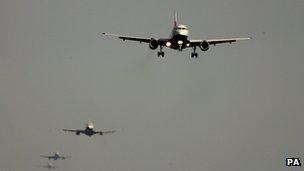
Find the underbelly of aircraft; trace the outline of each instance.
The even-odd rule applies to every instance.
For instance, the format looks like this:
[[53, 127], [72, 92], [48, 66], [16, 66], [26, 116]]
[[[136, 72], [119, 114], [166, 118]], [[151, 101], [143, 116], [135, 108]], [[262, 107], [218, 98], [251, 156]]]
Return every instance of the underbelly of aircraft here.
[[177, 35], [173, 36], [170, 42], [171, 42], [171, 46], [170, 47], [171, 49], [180, 50], [186, 48], [187, 48], [187, 44], [189, 43], [188, 36], [182, 35]]

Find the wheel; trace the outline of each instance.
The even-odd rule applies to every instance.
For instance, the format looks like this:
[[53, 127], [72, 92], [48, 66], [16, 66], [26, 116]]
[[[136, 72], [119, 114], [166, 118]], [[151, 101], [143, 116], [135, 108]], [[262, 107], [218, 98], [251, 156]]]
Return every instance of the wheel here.
[[158, 58], [159, 56], [160, 58], [161, 52], [158, 51], [157, 54]]
[[194, 58], [196, 55], [196, 53], [192, 52], [191, 54], [191, 58]]
[[198, 53], [193, 52], [192, 54], [191, 52], [191, 58], [198, 58]]
[[164, 57], [164, 52], [159, 51], [158, 53], [157, 51], [157, 56], [160, 57], [160, 56]]
[[195, 53], [195, 58], [198, 58], [198, 53]]

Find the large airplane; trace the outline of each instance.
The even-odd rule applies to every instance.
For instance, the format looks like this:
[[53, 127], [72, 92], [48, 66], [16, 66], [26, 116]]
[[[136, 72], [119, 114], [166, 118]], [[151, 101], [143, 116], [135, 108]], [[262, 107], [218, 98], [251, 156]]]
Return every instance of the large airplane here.
[[159, 50], [157, 54], [158, 58], [160, 56], [164, 57], [163, 47], [171, 48], [172, 49], [181, 51], [184, 49], [188, 48], [192, 48], [194, 50], [191, 54], [191, 58], [197, 58], [198, 56], [196, 49], [198, 46], [202, 51], [206, 51], [209, 49], [210, 45], [214, 45], [214, 46], [218, 44], [228, 43], [230, 44], [237, 41], [252, 39], [249, 37], [239, 38], [235, 38], [213, 39], [189, 39], [189, 31], [187, 26], [182, 24], [178, 24], [177, 19], [177, 14], [175, 11], [174, 20], [174, 25], [171, 34], [172, 35], [168, 38], [161, 38], [157, 39], [153, 38], [138, 37], [123, 35], [108, 33], [101, 33], [104, 35], [116, 37], [123, 40], [137, 41], [141, 43], [143, 42], [149, 44], [149, 48], [153, 50], [157, 49], [159, 46]]
[[60, 152], [57, 151], [53, 154], [55, 155], [48, 155], [50, 156], [44, 155], [40, 155], [41, 157], [46, 158], [50, 160], [52, 159], [53, 160], [60, 160], [58, 159], [62, 160], [66, 160], [65, 159], [69, 157], [67, 156], [62, 156], [61, 157]]
[[73, 132], [77, 135], [83, 134], [88, 136], [90, 137], [96, 134], [102, 135], [104, 134], [113, 133], [117, 132], [115, 130], [107, 131], [96, 131], [94, 130], [94, 126], [92, 122], [90, 122], [85, 126], [87, 127], [83, 130], [77, 130], [67, 129], [63, 129], [63, 131], [69, 132]]

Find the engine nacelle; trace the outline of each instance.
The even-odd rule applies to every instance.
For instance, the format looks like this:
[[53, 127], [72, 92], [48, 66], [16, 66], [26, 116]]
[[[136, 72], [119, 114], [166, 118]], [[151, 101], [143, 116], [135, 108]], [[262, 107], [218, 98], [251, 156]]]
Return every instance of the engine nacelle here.
[[157, 49], [158, 47], [158, 41], [152, 38], [151, 39], [149, 44], [149, 48], [153, 50]]
[[204, 41], [199, 44], [199, 48], [203, 51], [207, 51], [209, 48], [209, 43], [208, 42], [204, 40]]

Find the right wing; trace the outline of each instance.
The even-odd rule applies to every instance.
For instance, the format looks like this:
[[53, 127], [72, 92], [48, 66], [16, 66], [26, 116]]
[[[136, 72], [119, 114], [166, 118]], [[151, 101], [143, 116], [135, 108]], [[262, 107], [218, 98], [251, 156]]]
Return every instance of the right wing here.
[[151, 39], [152, 38], [137, 37], [131, 36], [121, 35], [109, 33], [102, 33], [103, 35], [108, 36], [116, 37], [123, 40], [123, 41], [127, 40], [134, 41], [139, 41], [140, 43], [142, 42], [149, 43]]
[[50, 156], [40, 155], [40, 157], [45, 158], [49, 158], [49, 159], [53, 157], [54, 156]]
[[[124, 41], [126, 40], [135, 41], [142, 43], [142, 42], [146, 43], [150, 43], [152, 39], [153, 40], [154, 40], [156, 39], [151, 38], [139, 37], [131, 36], [123, 35], [108, 33], [102, 33], [102, 35], [114, 37], [118, 37], [116, 38], [121, 39]], [[164, 46], [168, 39], [157, 39], [159, 40], [155, 40], [157, 41], [158, 45], [160, 45]]]
[[62, 129], [63, 131], [68, 132], [79, 132], [79, 133], [84, 131], [82, 130], [78, 130], [66, 129]]

